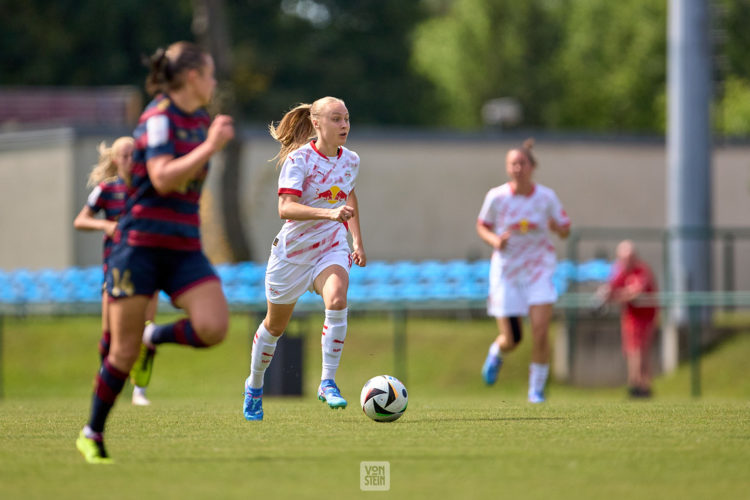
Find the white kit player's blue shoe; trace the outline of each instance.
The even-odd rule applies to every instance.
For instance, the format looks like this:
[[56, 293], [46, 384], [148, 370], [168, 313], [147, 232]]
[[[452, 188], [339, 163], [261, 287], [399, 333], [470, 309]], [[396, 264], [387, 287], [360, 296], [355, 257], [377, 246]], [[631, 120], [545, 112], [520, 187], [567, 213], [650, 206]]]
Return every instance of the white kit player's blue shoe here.
[[249, 387], [247, 379], [246, 379], [243, 412], [247, 421], [258, 421], [263, 419], [262, 397], [263, 389], [261, 388], [256, 389]]
[[530, 391], [528, 395], [528, 401], [531, 403], [542, 403], [546, 401], [545, 396], [543, 391]]
[[338, 387], [332, 379], [326, 379], [321, 381], [318, 391], [318, 399], [327, 403], [329, 407], [333, 409], [340, 408], [344, 409], [347, 405], [347, 402], [341, 395]]
[[482, 370], [482, 375], [484, 382], [488, 385], [492, 385], [497, 381], [498, 374], [503, 362], [502, 358], [493, 354], [488, 353], [487, 357], [483, 365]]

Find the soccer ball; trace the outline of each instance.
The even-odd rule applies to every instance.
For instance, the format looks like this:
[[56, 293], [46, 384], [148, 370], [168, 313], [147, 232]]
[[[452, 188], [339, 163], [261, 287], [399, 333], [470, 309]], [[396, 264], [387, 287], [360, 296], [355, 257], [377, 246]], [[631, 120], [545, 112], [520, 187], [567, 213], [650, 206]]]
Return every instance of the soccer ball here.
[[360, 403], [365, 414], [374, 421], [383, 422], [393, 421], [401, 417], [407, 408], [408, 400], [407, 390], [403, 384], [396, 378], [388, 375], [381, 375], [372, 378], [365, 384], [361, 392]]

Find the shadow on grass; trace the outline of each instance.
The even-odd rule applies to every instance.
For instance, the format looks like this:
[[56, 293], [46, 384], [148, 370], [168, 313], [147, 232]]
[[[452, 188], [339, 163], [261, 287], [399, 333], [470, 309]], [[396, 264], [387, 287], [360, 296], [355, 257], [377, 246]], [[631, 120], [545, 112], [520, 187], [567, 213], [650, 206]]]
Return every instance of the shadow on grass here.
[[[453, 421], [458, 422], [476, 422], [499, 421], [513, 421], [517, 422], [524, 421], [564, 421], [568, 419], [560, 417], [448, 417], [446, 418], [425, 418], [411, 419], [403, 421], [399, 421], [397, 425], [403, 425], [430, 422], [430, 423], [443, 422], [449, 422]], [[387, 424], [388, 422], [381, 422]]]

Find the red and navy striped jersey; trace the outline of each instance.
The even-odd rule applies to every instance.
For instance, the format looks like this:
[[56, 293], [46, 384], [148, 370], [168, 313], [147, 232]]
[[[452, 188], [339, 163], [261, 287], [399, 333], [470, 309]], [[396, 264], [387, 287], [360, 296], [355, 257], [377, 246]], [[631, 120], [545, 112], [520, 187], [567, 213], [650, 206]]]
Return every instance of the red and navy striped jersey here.
[[[127, 193], [127, 185], [123, 179], [117, 177], [102, 182], [93, 189], [87, 200], [87, 207], [95, 214], [102, 211], [106, 219], [117, 221], [124, 210]], [[113, 243], [112, 238], [105, 234], [104, 237], [104, 259], [106, 259], [111, 251], [111, 247]]]
[[125, 210], [120, 222], [121, 237], [131, 246], [145, 246], [190, 251], [201, 250], [199, 208], [201, 190], [209, 168], [208, 161], [198, 174], [179, 189], [166, 195], [158, 194], [149, 177], [146, 165], [147, 161], [161, 155], [171, 155], [176, 158], [187, 154], [205, 140], [211, 117], [203, 108], [189, 115], [181, 110], [163, 93], [152, 100], [142, 114], [134, 134], [135, 142], [132, 177]]

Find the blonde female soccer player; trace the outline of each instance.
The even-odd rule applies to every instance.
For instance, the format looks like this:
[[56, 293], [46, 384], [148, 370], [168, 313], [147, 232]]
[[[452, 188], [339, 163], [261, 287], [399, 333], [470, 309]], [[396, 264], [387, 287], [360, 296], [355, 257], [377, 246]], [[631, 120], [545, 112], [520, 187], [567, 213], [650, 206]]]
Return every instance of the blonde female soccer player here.
[[529, 139], [521, 147], [512, 149], [506, 154], [506, 172], [509, 178], [508, 182], [492, 189], [487, 193], [476, 224], [477, 233], [493, 250], [490, 268], [490, 284], [487, 310], [490, 316], [496, 316], [499, 334], [491, 345], [482, 370], [484, 381], [489, 385], [495, 384], [503, 360], [502, 355], [515, 349], [522, 337], [522, 317], [529, 316], [532, 333], [532, 351], [529, 379], [528, 400], [534, 404], [545, 401], [544, 391], [549, 371], [550, 346], [548, 336], [549, 325], [557, 295], [552, 279], [556, 264], [555, 248], [550, 238], [551, 232], [564, 239], [569, 235], [570, 221], [554, 191], [547, 187], [534, 183], [532, 179], [537, 163], [532, 152], [533, 140]]
[[[106, 277], [109, 255], [112, 249], [113, 240], [118, 220], [124, 209], [133, 163], [134, 138], [125, 136], [115, 140], [110, 148], [103, 142], [98, 146], [99, 160], [89, 175], [87, 186], [93, 188], [84, 206], [74, 220], [74, 228], [85, 231], [100, 230], [104, 232], [103, 253], [103, 270]], [[131, 401], [134, 405], [145, 406], [151, 404], [146, 395], [146, 388], [149, 382], [155, 349], [146, 347], [142, 362], [146, 366], [140, 371], [146, 375], [137, 378], [133, 377], [134, 388]], [[103, 286], [102, 301], [102, 337], [99, 343], [99, 350], [102, 361], [106, 358], [109, 352], [111, 343], [106, 291]], [[149, 305], [147, 315], [148, 320], [154, 320], [159, 296], [155, 294]], [[99, 212], [103, 212], [104, 218], [96, 217]]]
[[[265, 281], [268, 313], [258, 328], [252, 344], [250, 373], [245, 382], [244, 415], [247, 420], [263, 420], [262, 398], [264, 373], [271, 361], [279, 338], [287, 327], [298, 299], [309, 289], [322, 296], [325, 306], [325, 318], [322, 330], [322, 373], [317, 397], [331, 408], [345, 408], [347, 404], [335, 382], [347, 330], [347, 295], [351, 263], [365, 267], [366, 259], [360, 228], [358, 203], [355, 188], [360, 161], [358, 155], [344, 147], [350, 131], [349, 113], [343, 100], [332, 97], [324, 97], [310, 104], [301, 104], [286, 113], [277, 126], [270, 125], [271, 136], [281, 144], [278, 161], [281, 166], [278, 187], [278, 210], [280, 218], [286, 221], [272, 243]], [[351, 252], [346, 238], [349, 230], [352, 236], [353, 248]]]

